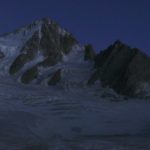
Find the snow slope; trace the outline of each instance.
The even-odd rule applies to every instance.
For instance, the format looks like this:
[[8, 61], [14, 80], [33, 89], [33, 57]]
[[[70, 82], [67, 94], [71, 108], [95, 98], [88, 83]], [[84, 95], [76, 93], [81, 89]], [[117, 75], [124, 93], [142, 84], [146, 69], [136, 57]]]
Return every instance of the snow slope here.
[[39, 150], [67, 150], [65, 149], [72, 150], [76, 149], [79, 150], [102, 150], [127, 150], [125, 149], [133, 150], [146, 150], [150, 148], [149, 139], [150, 141], [150, 120], [149, 122], [150, 114], [149, 109], [150, 105], [150, 101], [132, 100], [126, 101], [122, 98], [118, 96], [118, 102], [114, 101], [108, 97], [104, 98], [100, 95], [96, 95], [95, 89], [87, 88], [80, 88], [80, 90], [69, 91], [63, 90], [57, 87], [53, 88], [50, 88], [38, 86], [26, 86], [3, 80], [0, 82], [0, 127], [1, 131], [0, 138], [0, 149], [13, 150], [30, 150], [34, 149]]

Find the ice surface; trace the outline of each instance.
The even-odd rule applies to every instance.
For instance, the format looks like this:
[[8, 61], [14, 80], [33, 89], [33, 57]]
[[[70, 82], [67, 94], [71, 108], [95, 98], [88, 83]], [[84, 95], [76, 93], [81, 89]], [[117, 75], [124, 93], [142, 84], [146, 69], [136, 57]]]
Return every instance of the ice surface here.
[[80, 88], [80, 90], [64, 90], [57, 88], [59, 87], [48, 88], [44, 86], [27, 86], [16, 83], [10, 80], [1, 79], [0, 82], [0, 133], [0, 148], [8, 150], [33, 150], [31, 149], [40, 150], [79, 150], [127, 150], [125, 149], [134, 150], [146, 150], [150, 148], [149, 140], [150, 130], [150, 102], [148, 101], [132, 99], [128, 100], [124, 100], [123, 97], [116, 96], [113, 101], [110, 97], [103, 98], [101, 94], [105, 91], [97, 87], [85, 88]]

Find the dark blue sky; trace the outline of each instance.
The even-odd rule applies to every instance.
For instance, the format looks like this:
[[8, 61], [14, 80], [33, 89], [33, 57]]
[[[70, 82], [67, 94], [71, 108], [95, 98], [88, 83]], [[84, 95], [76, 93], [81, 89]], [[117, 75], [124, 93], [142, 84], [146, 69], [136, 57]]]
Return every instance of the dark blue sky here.
[[92, 43], [97, 51], [103, 49], [116, 40], [119, 39], [130, 45], [130, 46], [137, 47], [149, 53], [150, 53], [150, 0], [0, 0], [0, 34], [11, 31], [17, 28], [28, 24], [34, 20], [47, 16], [51, 17], [59, 23], [65, 28], [69, 31], [72, 32], [81, 43]]

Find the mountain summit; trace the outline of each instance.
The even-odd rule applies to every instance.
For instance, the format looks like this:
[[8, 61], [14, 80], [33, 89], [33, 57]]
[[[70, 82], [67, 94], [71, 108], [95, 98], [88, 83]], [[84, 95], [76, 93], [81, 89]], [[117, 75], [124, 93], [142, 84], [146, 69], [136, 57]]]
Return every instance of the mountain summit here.
[[138, 49], [136, 48], [132, 48], [119, 41], [117, 41], [112, 45], [110, 46], [105, 50], [101, 52], [96, 56], [95, 63], [97, 70], [91, 79], [94, 83], [94, 80], [100, 79], [102, 83], [103, 86], [109, 86], [109, 87], [114, 89], [119, 93], [124, 94], [130, 96], [142, 96], [146, 95], [147, 92], [148, 94], [150, 79], [150, 58], [145, 54]]
[[37, 79], [44, 69], [55, 65], [59, 62], [63, 61], [63, 58], [67, 55], [72, 51], [74, 47], [79, 47], [77, 40], [73, 37], [73, 35], [69, 33], [62, 28], [55, 22], [48, 18], [43, 18], [43, 19], [36, 21], [29, 25], [17, 30], [16, 31], [0, 37], [0, 56], [1, 60], [0, 69], [1, 74], [9, 74], [16, 78], [18, 78], [21, 82], [26, 83], [30, 83], [34, 80]]

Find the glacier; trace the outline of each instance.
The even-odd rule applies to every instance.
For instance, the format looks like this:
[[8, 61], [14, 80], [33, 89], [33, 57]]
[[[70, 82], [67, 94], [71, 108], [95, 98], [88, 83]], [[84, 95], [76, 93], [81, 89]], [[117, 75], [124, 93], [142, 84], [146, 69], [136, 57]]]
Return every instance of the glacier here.
[[129, 149], [134, 150], [146, 150], [150, 148], [149, 139], [150, 141], [150, 111], [149, 113], [150, 102], [145, 100], [133, 99], [126, 100], [120, 96], [114, 98], [110, 97], [103, 97], [104, 93], [113, 95], [112, 91], [107, 89], [101, 89], [101, 91], [98, 95], [96, 90], [100, 90], [97, 86], [90, 88], [81, 87], [77, 90], [70, 90], [70, 88], [49, 87], [38, 85], [40, 86], [30, 85], [22, 85], [11, 80], [1, 79], [0, 82], [0, 133], [0, 149], [17, 150], [57, 150], [59, 149], [64, 150], [68, 149], [69, 150], [102, 150], [124, 150]]

